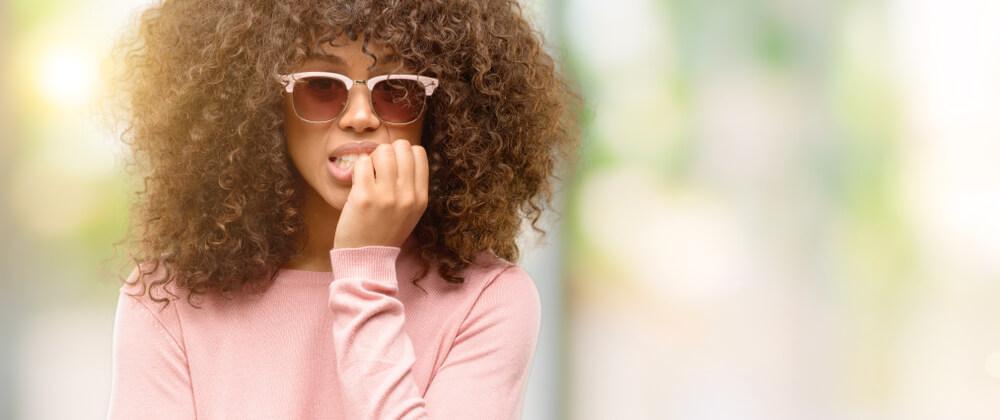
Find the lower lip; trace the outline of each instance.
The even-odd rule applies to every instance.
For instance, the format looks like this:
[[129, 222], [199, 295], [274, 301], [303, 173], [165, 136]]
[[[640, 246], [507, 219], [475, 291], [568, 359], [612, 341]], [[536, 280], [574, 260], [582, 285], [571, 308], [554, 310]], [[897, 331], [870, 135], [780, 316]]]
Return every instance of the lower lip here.
[[352, 179], [353, 165], [345, 169], [339, 166], [333, 161], [328, 161], [328, 168], [331, 175], [338, 181], [344, 184], [352, 184]]

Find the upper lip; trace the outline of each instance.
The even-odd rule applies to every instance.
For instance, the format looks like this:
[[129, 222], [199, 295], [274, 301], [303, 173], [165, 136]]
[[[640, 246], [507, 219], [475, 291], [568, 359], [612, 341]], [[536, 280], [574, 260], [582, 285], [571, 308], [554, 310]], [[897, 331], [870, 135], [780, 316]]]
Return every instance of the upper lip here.
[[329, 156], [331, 159], [336, 157], [353, 154], [370, 154], [377, 148], [378, 144], [370, 141], [361, 141], [359, 142], [353, 142], [344, 144], [339, 146], [332, 151]]

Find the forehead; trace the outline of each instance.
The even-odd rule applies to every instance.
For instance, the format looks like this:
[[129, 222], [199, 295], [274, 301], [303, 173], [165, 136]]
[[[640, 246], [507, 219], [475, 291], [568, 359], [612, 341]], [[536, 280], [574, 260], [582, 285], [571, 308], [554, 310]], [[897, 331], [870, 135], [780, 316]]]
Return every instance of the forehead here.
[[342, 67], [373, 68], [399, 68], [401, 63], [400, 58], [392, 48], [377, 42], [369, 42], [365, 45], [363, 38], [351, 39], [344, 34], [330, 42], [323, 42], [317, 47], [311, 48], [306, 58], [306, 64], [324, 64]]

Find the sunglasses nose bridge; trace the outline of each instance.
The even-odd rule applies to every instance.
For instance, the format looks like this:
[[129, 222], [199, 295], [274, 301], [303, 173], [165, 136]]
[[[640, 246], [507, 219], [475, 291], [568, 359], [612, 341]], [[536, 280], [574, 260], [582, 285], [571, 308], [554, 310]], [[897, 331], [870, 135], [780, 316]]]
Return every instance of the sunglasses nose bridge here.
[[371, 92], [363, 93], [357, 93], [363, 95], [359, 97], [353, 92], [355, 85], [366, 85], [368, 80], [356, 80], [352, 79], [352, 83], [348, 83], [348, 90], [343, 107], [338, 116], [340, 125], [345, 129], [350, 128], [361, 131], [378, 127], [382, 121], [371, 100]]
[[349, 96], [350, 98], [351, 93], [357, 85], [365, 86], [368, 91], [369, 95], [372, 93], [370, 89], [367, 89], [368, 80], [364, 80], [352, 79], [351, 83], [347, 83], [348, 98], [348, 102], [350, 101]]

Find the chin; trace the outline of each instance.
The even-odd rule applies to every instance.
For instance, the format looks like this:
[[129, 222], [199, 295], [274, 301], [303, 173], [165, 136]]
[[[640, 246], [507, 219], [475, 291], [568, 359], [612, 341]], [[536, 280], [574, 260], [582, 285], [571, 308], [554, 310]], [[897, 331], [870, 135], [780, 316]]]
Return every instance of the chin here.
[[347, 199], [350, 187], [344, 187], [337, 184], [329, 184], [323, 194], [320, 195], [325, 203], [329, 206], [339, 211], [343, 209]]
[[326, 179], [321, 178], [321, 182], [313, 182], [316, 180], [304, 180], [305, 186], [308, 190], [306, 200], [314, 202], [312, 207], [316, 207], [327, 206], [340, 211], [344, 208], [350, 190], [350, 186], [344, 186]]

